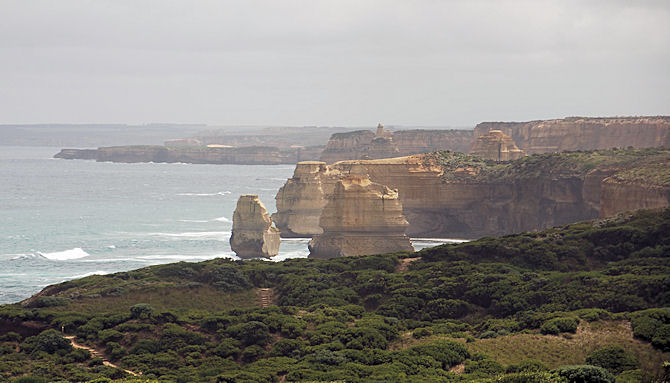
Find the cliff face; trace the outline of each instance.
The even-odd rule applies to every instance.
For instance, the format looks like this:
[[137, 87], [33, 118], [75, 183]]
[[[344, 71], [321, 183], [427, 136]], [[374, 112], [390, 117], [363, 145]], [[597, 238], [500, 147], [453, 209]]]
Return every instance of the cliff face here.
[[248, 258], [271, 257], [278, 254], [280, 243], [280, 238], [278, 229], [272, 226], [272, 221], [269, 216], [265, 207], [259, 199], [257, 195], [242, 195], [238, 200], [236, 208], [233, 217], [233, 226], [230, 241], [231, 248], [240, 258]]
[[336, 183], [333, 192], [321, 213], [319, 222], [324, 234], [316, 235], [309, 245], [310, 257], [324, 258], [385, 253], [400, 251], [414, 251], [409, 239], [405, 234], [408, 224], [402, 215], [402, 207], [399, 201], [397, 192], [383, 185], [371, 182], [366, 176], [348, 175]]
[[514, 160], [522, 157], [526, 154], [517, 147], [511, 137], [498, 130], [491, 130], [487, 133], [478, 137], [474, 140], [470, 154], [479, 157], [496, 161], [505, 161]]
[[[623, 210], [669, 205], [670, 200], [667, 195], [670, 185], [670, 150], [626, 150], [579, 153], [548, 154], [528, 157], [506, 163], [493, 164], [477, 158], [453, 153], [437, 153], [379, 160], [342, 161], [328, 166], [321, 165], [319, 176], [313, 175], [308, 183], [317, 183], [321, 186], [312, 196], [322, 193], [327, 200], [332, 192], [329, 185], [349, 174], [368, 175], [371, 181], [397, 189], [403, 208], [403, 214], [409, 223], [407, 234], [414, 237], [474, 238], [489, 235], [499, 235], [528, 230], [535, 230], [608, 215]], [[297, 190], [286, 192], [277, 196], [278, 215], [291, 206], [292, 220], [315, 219], [317, 208], [301, 209]], [[615, 188], [612, 179], [647, 186], [637, 189]], [[291, 235], [312, 236], [314, 231], [294, 231]], [[627, 197], [627, 193], [634, 189], [636, 197]], [[278, 223], [279, 228], [284, 234], [285, 228]]]
[[251, 147], [210, 147], [134, 146], [119, 146], [117, 147], [103, 147], [96, 149], [64, 149], [53, 157], [55, 158], [74, 159], [94, 159], [101, 162], [112, 162], [131, 163], [146, 162], [169, 163], [219, 164], [248, 164], [253, 165], [294, 164], [302, 159], [318, 157], [321, 148], [293, 148], [280, 151], [277, 147]]
[[519, 148], [530, 154], [577, 150], [584, 150], [633, 147], [638, 148], [665, 146], [670, 146], [670, 117], [664, 116], [654, 117], [591, 118], [574, 117], [563, 119], [514, 123], [504, 122], [486, 122], [478, 124], [474, 130], [475, 137], [481, 136], [492, 130], [499, 130], [511, 137]]
[[345, 160], [370, 159], [388, 158], [444, 150], [467, 152], [474, 136], [472, 131], [462, 130], [411, 130], [391, 132], [384, 131], [385, 134], [376, 134], [371, 131], [364, 130], [354, 132], [333, 134], [321, 156], [322, 161], [329, 163]]

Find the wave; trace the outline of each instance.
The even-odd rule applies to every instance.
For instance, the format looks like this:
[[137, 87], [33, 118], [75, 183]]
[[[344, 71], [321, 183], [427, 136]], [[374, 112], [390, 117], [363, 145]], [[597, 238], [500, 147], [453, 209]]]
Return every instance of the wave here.
[[471, 240], [461, 239], [437, 238], [411, 238], [412, 243], [413, 242], [423, 242], [444, 243], [455, 244], [468, 242]]
[[229, 191], [220, 191], [222, 192], [210, 193], [179, 193], [176, 195], [183, 196], [222, 196], [227, 195], [232, 193]]
[[179, 222], [192, 223], [205, 223], [210, 222], [207, 220], [193, 220], [185, 219], [181, 219], [177, 221]]
[[47, 253], [37, 252], [38, 255], [50, 260], [55, 260], [60, 261], [77, 259], [86, 257], [90, 255], [85, 251], [81, 248], [75, 248], [63, 251]]
[[223, 216], [218, 218], [213, 219], [213, 221], [226, 222], [232, 222], [227, 217]]

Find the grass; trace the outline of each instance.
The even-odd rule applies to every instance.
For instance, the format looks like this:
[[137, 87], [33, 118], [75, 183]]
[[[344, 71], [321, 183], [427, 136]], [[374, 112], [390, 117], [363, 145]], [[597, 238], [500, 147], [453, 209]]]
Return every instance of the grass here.
[[157, 311], [170, 311], [178, 315], [188, 312], [201, 310], [209, 312], [222, 311], [234, 309], [246, 309], [258, 306], [255, 302], [255, 292], [251, 290], [233, 293], [227, 293], [210, 286], [203, 285], [195, 288], [163, 288], [152, 290], [141, 290], [131, 291], [118, 297], [100, 297], [80, 299], [72, 302], [66, 306], [52, 308], [48, 311], [72, 311], [90, 314], [109, 313], [127, 313], [130, 307], [138, 303], [148, 303]]
[[470, 352], [481, 352], [491, 356], [504, 365], [514, 364], [526, 359], [536, 359], [541, 361], [550, 368], [554, 368], [565, 365], [583, 364], [587, 355], [594, 350], [610, 345], [619, 345], [633, 354], [637, 357], [643, 370], [658, 373], [662, 371], [663, 361], [670, 360], [670, 353], [663, 353], [652, 348], [650, 344], [633, 338], [629, 321], [600, 321], [590, 323], [582, 322], [576, 334], [559, 336], [532, 334], [517, 334], [488, 339], [479, 339], [466, 345]]

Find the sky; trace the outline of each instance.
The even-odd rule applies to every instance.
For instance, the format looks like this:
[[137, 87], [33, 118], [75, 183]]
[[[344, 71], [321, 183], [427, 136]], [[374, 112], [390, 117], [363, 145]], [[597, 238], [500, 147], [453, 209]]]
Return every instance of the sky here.
[[576, 0], [466, 0], [250, 0], [228, 1], [188, 0], [3, 0], [0, 4], [0, 123], [204, 123], [212, 125], [373, 126], [379, 121], [389, 125], [470, 127], [481, 121], [519, 121], [577, 116], [670, 115], [670, 1]]

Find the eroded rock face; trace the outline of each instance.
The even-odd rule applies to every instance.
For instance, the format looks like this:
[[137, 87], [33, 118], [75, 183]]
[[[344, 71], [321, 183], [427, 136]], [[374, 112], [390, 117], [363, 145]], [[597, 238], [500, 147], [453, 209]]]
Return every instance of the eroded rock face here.
[[377, 133], [367, 130], [333, 134], [327, 144], [326, 148], [321, 156], [321, 160], [330, 164], [339, 161], [348, 160], [388, 158], [444, 150], [456, 151], [466, 153], [469, 149], [474, 136], [473, 130], [406, 130], [391, 132], [378, 125]]
[[315, 236], [309, 245], [310, 257], [323, 258], [385, 253], [400, 251], [414, 251], [410, 241], [404, 233], [409, 224], [402, 215], [402, 206], [399, 200], [397, 191], [390, 189], [386, 186], [372, 182], [367, 177], [355, 175], [348, 175], [336, 183], [333, 193], [321, 214], [319, 224], [323, 230], [323, 234]]
[[238, 200], [236, 208], [233, 217], [233, 226], [230, 241], [231, 249], [241, 258], [248, 258], [271, 257], [278, 254], [280, 242], [279, 230], [272, 225], [272, 221], [265, 207], [257, 195], [242, 195]]
[[[494, 165], [510, 170], [507, 176], [483, 177], [478, 167], [457, 165], [447, 175], [444, 163], [439, 161], [439, 156], [432, 154], [373, 160], [343, 161], [330, 165], [320, 165], [318, 175], [313, 173], [304, 184], [294, 183], [295, 190], [278, 194], [277, 203], [280, 215], [285, 206], [300, 207], [299, 195], [301, 187], [310, 187], [314, 194], [308, 193], [311, 200], [329, 199], [338, 181], [351, 174], [369, 177], [371, 181], [396, 189], [403, 208], [403, 214], [409, 223], [406, 233], [412, 237], [472, 238], [491, 235], [500, 235], [527, 230], [537, 230], [578, 221], [611, 215], [618, 211], [670, 205], [669, 186], [663, 183], [670, 167], [670, 151], [657, 150], [659, 154], [649, 157], [642, 156], [626, 165], [632, 173], [611, 179], [627, 170], [617, 165], [601, 165], [578, 172], [553, 167], [563, 161], [547, 162], [547, 168], [540, 166], [541, 158], [536, 158], [534, 163], [540, 170], [528, 172], [531, 156], [513, 162]], [[319, 213], [315, 204], [308, 208], [292, 208], [292, 220], [315, 222]], [[291, 235], [310, 237], [317, 233], [306, 231], [299, 233], [294, 230]], [[649, 182], [649, 171], [658, 175], [658, 181]], [[637, 173], [647, 181], [631, 181]], [[618, 154], [610, 153], [611, 158], [617, 158]], [[278, 223], [278, 227], [284, 232], [285, 228]]]
[[474, 130], [475, 137], [479, 137], [492, 130], [500, 130], [511, 137], [518, 147], [528, 154], [535, 154], [573, 150], [584, 150], [634, 147], [639, 148], [666, 146], [670, 145], [670, 117], [666, 116], [656, 117], [629, 117], [595, 118], [572, 117], [563, 119], [523, 122], [484, 122], [477, 125]]
[[517, 159], [522, 157], [526, 154], [517, 147], [511, 137], [498, 130], [490, 130], [489, 132], [476, 138], [470, 151], [471, 155], [479, 156], [479, 157], [496, 161], [508, 161]]
[[[323, 233], [319, 224], [319, 218], [322, 210], [326, 205], [327, 201], [324, 189], [324, 182], [327, 178], [326, 162], [312, 161], [297, 163], [292, 179], [287, 180], [285, 185], [280, 188], [275, 198], [278, 212], [272, 215], [273, 220], [281, 231], [282, 237], [309, 237]], [[335, 179], [328, 179], [330, 185], [334, 185]], [[327, 187], [331, 192], [333, 187]]]

